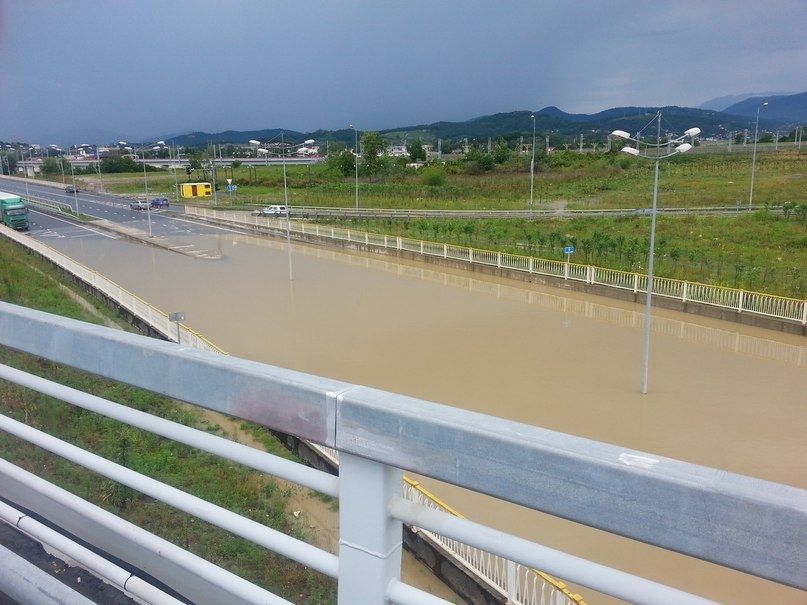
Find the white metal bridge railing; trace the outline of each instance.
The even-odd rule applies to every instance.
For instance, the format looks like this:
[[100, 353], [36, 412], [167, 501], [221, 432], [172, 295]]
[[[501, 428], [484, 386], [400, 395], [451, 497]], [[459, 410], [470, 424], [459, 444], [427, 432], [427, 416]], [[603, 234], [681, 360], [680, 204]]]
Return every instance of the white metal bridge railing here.
[[[214, 453], [340, 498], [340, 545], [337, 557], [34, 429], [10, 417], [0, 416], [1, 429], [141, 492], [201, 518], [338, 580], [340, 604], [446, 603], [399, 580], [402, 523], [529, 567], [546, 570], [559, 577], [635, 603], [707, 603], [706, 599], [535, 544], [403, 497], [402, 470], [407, 470], [600, 529], [802, 589], [807, 587], [807, 491], [613, 446], [476, 413], [232, 357], [73, 320], [0, 302], [0, 345], [201, 406], [333, 448], [340, 453], [339, 478], [132, 409], [8, 367], [0, 367], [0, 378]], [[288, 603], [280, 598], [147, 533], [4, 461], [0, 461], [3, 495], [110, 554], [131, 563], [196, 603]], [[515, 564], [494, 572], [523, 583]]]
[[[355, 230], [309, 223], [304, 221], [291, 221], [290, 227], [293, 232], [399, 250], [404, 250], [430, 256], [435, 256], [512, 270], [607, 286], [637, 293], [646, 290], [647, 275], [573, 263], [412, 239], [403, 237], [374, 234]], [[654, 277], [654, 295], [725, 308], [742, 313], [752, 313], [807, 325], [807, 300], [791, 298], [675, 279]], [[253, 216], [245, 212], [215, 210], [186, 205], [185, 212], [190, 215], [223, 221], [282, 229], [286, 227], [285, 219]]]
[[[510, 583], [506, 585], [497, 570], [507, 567], [510, 563], [499, 556], [483, 552], [473, 546], [463, 545], [454, 540], [448, 540], [429, 534], [434, 545], [478, 577], [489, 586], [491, 590], [509, 598], [511, 603], [522, 605], [539, 605], [545, 603], [544, 598], [546, 592], [553, 600], [546, 605], [576, 605], [582, 602], [582, 597], [569, 592], [563, 583], [541, 572], [520, 566], [517, 585], [513, 577], [503, 578]], [[3, 235], [39, 254], [117, 303], [168, 339], [196, 349], [225, 354], [225, 352], [200, 334], [181, 323], [174, 324], [170, 322], [167, 314], [128, 291], [103, 275], [89, 268], [41, 242], [12, 230], [0, 227]], [[432, 499], [432, 506], [455, 515], [453, 510], [423, 490], [413, 489], [411, 481], [404, 477], [404, 494], [420, 501]], [[339, 452], [335, 449], [308, 441], [310, 447], [335, 465], [339, 465]]]

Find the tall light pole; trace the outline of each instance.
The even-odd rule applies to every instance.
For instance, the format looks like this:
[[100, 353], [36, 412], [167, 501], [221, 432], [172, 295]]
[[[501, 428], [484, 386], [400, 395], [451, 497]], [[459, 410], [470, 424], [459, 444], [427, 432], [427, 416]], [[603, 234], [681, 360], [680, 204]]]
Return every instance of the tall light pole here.
[[[143, 157], [142, 161], [143, 165], [144, 182], [145, 202], [147, 206], [147, 217], [149, 237], [152, 237], [152, 226], [150, 212], [150, 204], [148, 198], [148, 186], [145, 156], [145, 145], [139, 149], [142, 151]], [[137, 150], [130, 146], [125, 146], [127, 145], [125, 141], [119, 141], [119, 145], [124, 145], [124, 149], [130, 151], [134, 151], [137, 157]]]
[[534, 114], [531, 115], [533, 126], [533, 130], [531, 155], [530, 174], [530, 211], [533, 211], [534, 197], [534, 180], [535, 158], [536, 132], [536, 119]]
[[682, 142], [688, 137], [692, 139], [700, 133], [700, 128], [692, 128], [686, 131], [683, 136], [673, 141], [678, 144], [672, 152], [661, 156], [661, 147], [668, 144], [661, 142], [661, 111], [658, 111], [656, 116], [657, 124], [657, 138], [655, 146], [644, 142], [645, 147], [655, 148], [655, 156], [641, 155], [638, 136], [634, 139], [626, 131], [614, 130], [611, 135], [635, 142], [637, 147], [624, 146], [622, 151], [634, 156], [655, 160], [654, 183], [651, 216], [651, 228], [648, 261], [643, 347], [642, 376], [641, 393], [646, 394], [648, 390], [649, 355], [652, 314], [651, 316], [654, 269], [655, 236], [657, 212], [659, 167], [660, 161], [688, 151], [692, 148], [692, 144]]
[[755, 165], [757, 145], [759, 116], [761, 108], [768, 105], [767, 101], [757, 107], [756, 118], [754, 141], [753, 151], [752, 168], [749, 198], [749, 212], [752, 208], [753, 194], [755, 175]]
[[281, 132], [281, 145], [282, 161], [284, 190], [284, 201], [285, 207], [287, 240], [288, 252], [289, 278], [290, 282], [293, 280], [291, 250], [290, 233], [290, 220], [287, 183], [286, 160], [286, 151], [283, 132]]
[[349, 127], [354, 129], [355, 139], [355, 207], [357, 211], [359, 207], [358, 173], [358, 159], [359, 155], [358, 138], [357, 129], [354, 125], [350, 124]]

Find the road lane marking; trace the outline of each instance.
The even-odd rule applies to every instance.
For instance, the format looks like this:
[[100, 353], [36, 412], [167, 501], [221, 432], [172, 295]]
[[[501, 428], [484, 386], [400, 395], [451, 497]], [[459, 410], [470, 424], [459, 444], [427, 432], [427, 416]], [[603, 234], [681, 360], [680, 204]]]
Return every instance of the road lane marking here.
[[40, 214], [65, 223], [70, 225], [74, 227], [79, 227], [86, 230], [111, 239], [118, 239], [117, 236], [108, 234], [91, 228], [84, 225], [74, 223], [53, 215], [48, 214], [37, 211], [29, 208], [29, 211], [35, 213]]

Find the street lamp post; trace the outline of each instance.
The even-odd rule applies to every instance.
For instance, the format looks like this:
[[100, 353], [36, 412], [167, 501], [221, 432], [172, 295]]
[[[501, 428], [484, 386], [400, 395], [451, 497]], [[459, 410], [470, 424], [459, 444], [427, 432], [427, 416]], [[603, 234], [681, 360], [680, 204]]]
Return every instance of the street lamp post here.
[[185, 321], [186, 317], [185, 312], [175, 312], [169, 314], [169, 321], [176, 323], [177, 343], [181, 344], [180, 322]]
[[692, 144], [683, 142], [688, 137], [692, 139], [700, 133], [700, 128], [692, 128], [686, 131], [683, 136], [671, 141], [678, 144], [671, 153], [661, 156], [661, 148], [668, 143], [661, 144], [661, 111], [658, 111], [656, 116], [657, 124], [657, 138], [655, 146], [643, 141], [645, 147], [655, 148], [656, 152], [654, 156], [641, 155], [638, 136], [633, 139], [626, 131], [616, 130], [612, 132], [612, 136], [616, 136], [636, 143], [636, 147], [624, 146], [622, 151], [634, 156], [646, 158], [655, 161], [653, 194], [651, 216], [651, 228], [648, 259], [647, 284], [645, 303], [645, 314], [643, 344], [642, 376], [641, 393], [645, 395], [648, 391], [649, 356], [652, 317], [651, 313], [652, 303], [654, 268], [656, 222], [657, 215], [659, 167], [660, 161], [688, 151], [692, 148]]
[[358, 136], [357, 129], [354, 125], [350, 124], [349, 127], [354, 129], [355, 139], [355, 207], [357, 211], [359, 207], [358, 173], [358, 159], [359, 155]]
[[755, 129], [753, 152], [752, 167], [749, 198], [749, 213], [752, 208], [753, 194], [755, 175], [755, 165], [758, 134], [758, 127], [760, 111], [761, 108], [768, 105], [767, 101], [757, 107]]
[[530, 171], [530, 202], [529, 204], [531, 212], [533, 210], [534, 198], [534, 180], [535, 158], [536, 130], [536, 119], [534, 114], [531, 115], [533, 125], [532, 148]]
[[142, 151], [142, 157], [144, 180], [145, 201], [147, 206], [147, 217], [149, 237], [152, 237], [152, 225], [150, 213], [150, 208], [151, 206], [148, 199], [149, 194], [148, 187], [145, 152], [145, 146], [136, 149], [130, 146], [129, 147], [125, 141], [118, 141], [119, 145], [124, 145], [124, 150], [133, 151], [137, 157], [137, 150]]
[[79, 204], [77, 194], [77, 188], [75, 182], [75, 178], [74, 169], [72, 161], [69, 161], [71, 171], [72, 187], [75, 202], [76, 210], [76, 215], [79, 216]]
[[286, 151], [284, 137], [284, 133], [281, 131], [281, 145], [282, 161], [284, 190], [284, 199], [286, 223], [286, 229], [288, 253], [289, 275], [290, 282], [293, 281], [290, 233], [290, 215], [288, 197], [286, 161]]

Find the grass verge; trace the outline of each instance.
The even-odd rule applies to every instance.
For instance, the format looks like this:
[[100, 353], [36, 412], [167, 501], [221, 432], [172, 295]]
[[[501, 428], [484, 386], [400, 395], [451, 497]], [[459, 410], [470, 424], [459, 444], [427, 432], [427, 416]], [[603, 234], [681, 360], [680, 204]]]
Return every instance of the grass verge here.
[[[3, 381], [0, 385], [0, 401], [5, 414], [66, 441], [298, 538], [306, 538], [288, 509], [288, 492], [273, 479], [250, 469]], [[335, 603], [335, 582], [244, 540], [4, 433], [0, 435], [0, 456], [154, 533], [294, 602], [315, 604]], [[52, 266], [0, 239], [0, 299], [96, 324], [121, 320], [93, 300], [91, 308], [66, 295]], [[221, 433], [220, 429], [210, 425], [197, 410], [165, 397], [0, 347], [0, 362], [5, 364], [182, 424]], [[279, 453], [284, 448], [264, 430], [261, 439]]]

